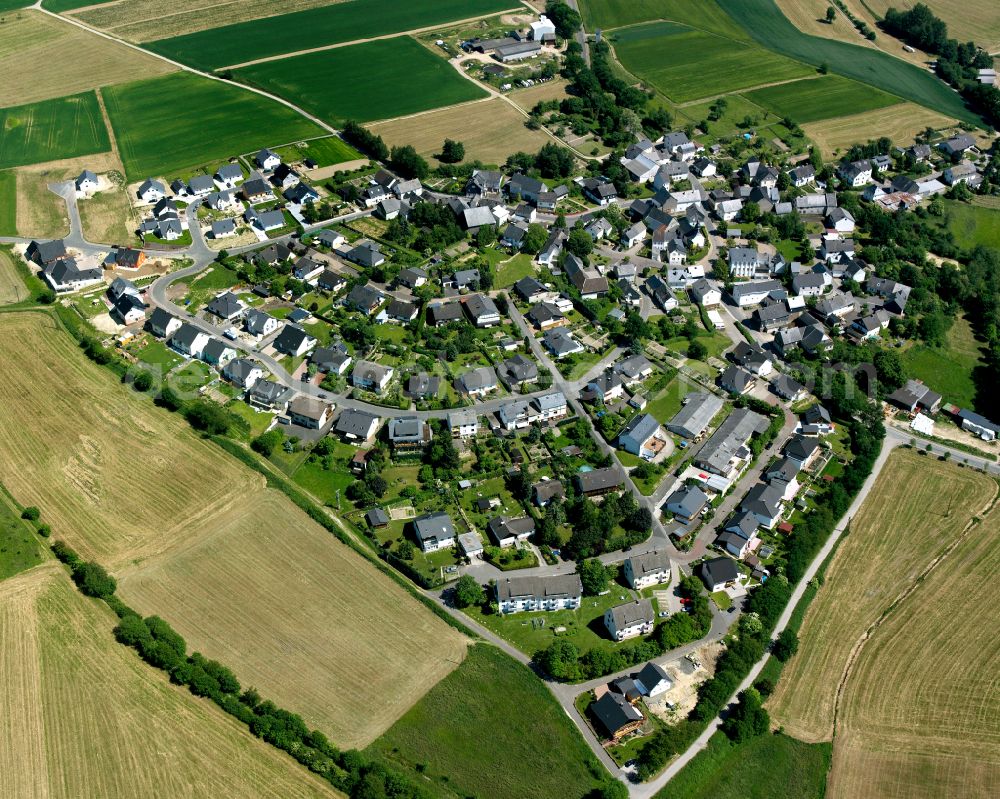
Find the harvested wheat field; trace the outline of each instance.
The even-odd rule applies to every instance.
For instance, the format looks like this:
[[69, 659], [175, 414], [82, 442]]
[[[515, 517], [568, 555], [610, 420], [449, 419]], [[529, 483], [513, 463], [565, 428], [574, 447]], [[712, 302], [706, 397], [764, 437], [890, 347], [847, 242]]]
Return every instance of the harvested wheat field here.
[[[948, 26], [948, 36], [961, 42], [972, 41], [989, 52], [994, 54], [1000, 47], [1000, 5], [993, 0], [921, 0], [932, 12], [943, 20]], [[903, 3], [896, 0], [865, 0], [865, 4], [874, 12], [882, 16], [889, 7], [905, 10], [915, 5], [915, 0], [907, 0]]]
[[62, 566], [52, 561], [0, 583], [0, 707], [4, 720], [0, 734], [0, 796], [41, 799], [92, 797], [107, 799], [165, 796], [189, 799], [208, 796], [312, 799], [342, 796], [286, 755], [256, 738], [208, 700], [196, 698], [139, 659], [134, 652], [115, 642], [111, 631], [117, 619], [104, 604], [79, 595]]
[[[70, 23], [36, 11], [25, 10], [6, 16], [0, 31], [0, 75], [16, 75], [18, 80], [0, 80], [0, 106], [12, 106], [75, 94], [102, 86], [173, 72], [178, 68], [165, 61], [86, 31]], [[72, 54], [72, 68], [67, 68], [66, 54]]]
[[15, 303], [28, 298], [28, 291], [14, 264], [13, 256], [6, 250], [0, 249], [0, 305]]
[[502, 164], [510, 154], [519, 151], [534, 152], [551, 139], [540, 131], [531, 131], [523, 125], [527, 119], [503, 99], [496, 98], [478, 102], [470, 103], [370, 125], [369, 129], [382, 136], [388, 146], [412, 144], [421, 155], [428, 157], [439, 153], [445, 138], [458, 138], [465, 146], [465, 161], [479, 159], [485, 164]]
[[126, 40], [141, 42], [177, 36], [221, 26], [333, 4], [336, 0], [259, 0], [253, 4], [241, 0], [176, 0], [166, 6], [159, 0], [121, 0], [82, 8], [70, 13], [89, 25], [109, 31]]
[[0, 386], [0, 404], [6, 415], [0, 430], [0, 480], [21, 503], [38, 505], [55, 532], [85, 556], [101, 562], [120, 580], [120, 596], [143, 614], [159, 614], [188, 639], [190, 647], [229, 665], [244, 684], [251, 685], [326, 733], [338, 746], [363, 746], [375, 738], [463, 659], [466, 640], [386, 576], [307, 517], [282, 494], [266, 488], [261, 477], [193, 433], [179, 417], [160, 410], [118, 383], [109, 372], [87, 361], [47, 313], [23, 313], [0, 316], [0, 356], [8, 377]]
[[556, 100], [560, 101], [570, 96], [566, 91], [567, 81], [559, 79], [554, 79], [528, 88], [515, 90], [507, 95], [513, 102], [526, 111], [530, 111], [538, 102]]
[[1000, 511], [993, 510], [882, 623], [864, 645], [851, 670], [841, 696], [828, 795], [834, 799], [937, 799], [941, 797], [984, 799], [996, 796], [1000, 773], [1000, 627], [997, 623], [994, 586], [1000, 566]]
[[833, 734], [836, 691], [855, 645], [866, 631], [961, 533], [975, 514], [983, 511], [997, 495], [997, 483], [983, 474], [916, 454], [913, 450], [898, 450], [892, 454], [858, 515], [850, 522], [850, 532], [840, 544], [827, 571], [823, 586], [809, 608], [799, 634], [801, 644], [798, 654], [789, 661], [767, 706], [774, 720], [791, 735], [809, 742], [828, 741]]
[[916, 135], [929, 127], [936, 129], [947, 128], [955, 125], [954, 119], [912, 103], [903, 103], [872, 111], [802, 125], [807, 136], [819, 146], [825, 158], [832, 158], [856, 143], [885, 136], [898, 143], [912, 142]]

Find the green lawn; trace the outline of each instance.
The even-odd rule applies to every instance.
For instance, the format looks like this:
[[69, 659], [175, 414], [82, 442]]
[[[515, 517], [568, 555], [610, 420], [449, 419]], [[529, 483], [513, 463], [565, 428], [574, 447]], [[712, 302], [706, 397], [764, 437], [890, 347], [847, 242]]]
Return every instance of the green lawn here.
[[[878, 50], [829, 39], [807, 35], [792, 25], [772, 0], [714, 0], [759, 43], [770, 50], [814, 66], [827, 65], [830, 71], [862, 82], [962, 120], [979, 123], [978, 117], [967, 109], [959, 95], [928, 71]], [[756, 63], [750, 71], [756, 72]]]
[[12, 170], [0, 171], [0, 236], [16, 236], [16, 173]]
[[353, 0], [353, 1], [219, 27], [145, 44], [150, 50], [205, 70], [212, 70], [260, 58], [407, 31], [517, 7], [511, 0], [408, 0], [404, 4], [393, 0]]
[[98, 104], [96, 94], [92, 91], [80, 94], [0, 109], [0, 169], [16, 166], [53, 161], [110, 151], [110, 140]]
[[340, 500], [346, 505], [350, 504], [344, 494], [348, 485], [354, 482], [356, 478], [344, 468], [336, 467], [326, 471], [319, 462], [311, 462], [307, 460], [294, 472], [293, 480], [326, 504], [336, 504], [338, 491], [340, 492]]
[[726, 97], [726, 108], [718, 120], [709, 122], [708, 118], [713, 101], [688, 105], [677, 109], [677, 113], [697, 124], [706, 122], [708, 135], [713, 137], [730, 136], [741, 128], [737, 125], [749, 117], [762, 121], [766, 114], [764, 110], [737, 93]]
[[132, 354], [144, 363], [161, 369], [161, 374], [166, 372], [173, 368], [184, 360], [181, 356], [168, 348], [163, 342], [150, 337], [145, 345], [137, 349], [132, 350]]
[[42, 549], [36, 535], [11, 504], [2, 488], [0, 488], [0, 579], [4, 579], [19, 572], [30, 568], [42, 562]]
[[732, 598], [724, 591], [719, 591], [711, 594], [711, 598], [720, 610], [726, 610], [732, 606]]
[[496, 267], [495, 272], [494, 288], [503, 289], [512, 286], [519, 280], [527, 276], [533, 276], [535, 272], [533, 260], [533, 256], [523, 253], [515, 256], [508, 261]]
[[593, 33], [597, 28], [606, 29], [661, 19], [668, 19], [731, 38], [746, 40], [749, 36], [712, 0], [636, 0], [580, 0], [579, 4], [587, 31]]
[[484, 91], [460, 76], [451, 65], [407, 36], [395, 39], [374, 41], [326, 51], [310, 53], [236, 70], [236, 76], [241, 80], [287, 98], [311, 113], [334, 124], [349, 119], [368, 121], [404, 115], [487, 96]]
[[196, 360], [192, 360], [168, 374], [167, 381], [171, 388], [184, 396], [189, 392], [193, 392], [209, 383], [216, 375], [213, 369], [204, 362]]
[[968, 408], [974, 407], [976, 387], [972, 377], [973, 370], [982, 364], [982, 345], [975, 339], [970, 323], [962, 316], [958, 316], [948, 331], [945, 347], [914, 346], [904, 352], [902, 358], [908, 376], [920, 379], [943, 396], [944, 400]]
[[274, 417], [274, 414], [270, 412], [259, 412], [241, 400], [235, 398], [225, 406], [229, 411], [238, 416], [247, 422], [249, 426], [249, 432], [248, 437], [252, 439], [264, 433]]
[[692, 389], [686, 381], [675, 376], [655, 397], [649, 399], [644, 411], [654, 417], [662, 424], [666, 424], [681, 408], [683, 399]]
[[649, 83], [673, 101], [680, 102], [727, 93], [772, 82], [811, 75], [813, 70], [799, 63], [767, 51], [755, 45], [742, 43], [713, 34], [668, 22], [650, 24], [622, 30], [610, 36], [618, 59], [631, 72]]
[[286, 161], [299, 159], [307, 157], [315, 161], [319, 168], [363, 158], [361, 154], [337, 136], [329, 136], [305, 142], [301, 145], [292, 145], [276, 149], [275, 152]]
[[480, 644], [472, 646], [464, 662], [430, 691], [365, 752], [382, 757], [420, 782], [426, 780], [433, 785], [432, 793], [447, 798], [475, 796], [485, 799], [550, 799], [554, 797], [582, 797], [598, 785], [594, 775], [603, 773], [576, 729], [539, 679], [532, 672], [491, 646]]
[[134, 180], [150, 175], [169, 176], [186, 167], [218, 161], [272, 144], [278, 144], [320, 134], [323, 130], [285, 106], [245, 90], [184, 72], [107, 87], [102, 90], [128, 178]]
[[657, 795], [655, 799], [821, 799], [825, 794], [827, 772], [830, 766], [832, 747], [830, 743], [808, 744], [782, 734], [769, 734], [753, 738], [743, 744], [733, 744], [722, 732], [717, 732], [702, 751]]
[[746, 92], [745, 97], [752, 102], [765, 108], [782, 118], [789, 118], [801, 124], [874, 110], [899, 103], [900, 98], [864, 84], [835, 75], [828, 75], [813, 79], [807, 79]]
[[[505, 615], [483, 614], [478, 608], [471, 608], [466, 611], [471, 617], [530, 656], [547, 647], [558, 637], [575, 645], [582, 654], [595, 648], [614, 649], [623, 645], [611, 641], [602, 621], [607, 609], [634, 599], [632, 592], [616, 584], [612, 584], [608, 595], [583, 598], [581, 608], [575, 611], [569, 610], [529, 613], [525, 612]], [[566, 632], [558, 633], [553, 631], [559, 627], [564, 627]]]
[[970, 203], [954, 200], [945, 200], [947, 227], [954, 234], [956, 243], [962, 248], [969, 249], [979, 245], [1000, 249], [1000, 204], [995, 197], [974, 197]]

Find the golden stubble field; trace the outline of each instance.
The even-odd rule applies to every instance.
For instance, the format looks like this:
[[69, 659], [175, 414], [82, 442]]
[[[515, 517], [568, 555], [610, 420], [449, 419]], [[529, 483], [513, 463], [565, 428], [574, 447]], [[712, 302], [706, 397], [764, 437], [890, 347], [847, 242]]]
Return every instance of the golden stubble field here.
[[1000, 567], [1000, 511], [993, 510], [873, 634], [855, 662], [844, 689], [840, 708], [828, 794], [833, 799], [936, 799], [940, 797], [995, 798], [1000, 779], [1000, 633], [994, 587]]
[[74, 94], [106, 85], [155, 76], [175, 71], [177, 67], [163, 60], [86, 31], [70, 23], [36, 11], [25, 10], [5, 16], [0, 29], [0, 75], [17, 77], [0, 81], [0, 106], [11, 106]]
[[900, 449], [892, 455], [834, 557], [801, 628], [799, 653], [787, 664], [768, 706], [773, 720], [792, 736], [811, 742], [833, 739], [833, 764], [829, 780], [829, 795], [838, 799], [920, 799], [993, 796], [1000, 776], [1000, 679], [1000, 628], [989, 590], [1000, 565], [1000, 515], [997, 483], [989, 476]]
[[465, 145], [465, 160], [478, 159], [487, 164], [502, 164], [510, 154], [519, 151], [534, 152], [551, 139], [541, 131], [531, 131], [523, 125], [527, 119], [503, 99], [493, 98], [370, 125], [370, 129], [381, 136], [389, 146], [411, 144], [422, 156], [429, 157], [440, 151], [445, 138], [458, 139]]
[[0, 796], [21, 799], [49, 799], [163, 797], [194, 799], [207, 796], [288, 799], [335, 799], [341, 795], [283, 753], [257, 739], [208, 700], [196, 698], [185, 689], [171, 685], [165, 676], [143, 663], [135, 653], [115, 642], [111, 631], [117, 619], [103, 603], [83, 597], [71, 583], [63, 566], [51, 561], [0, 583], [0, 708], [4, 721], [0, 728]]
[[103, 563], [120, 581], [120, 596], [142, 613], [163, 615], [196, 649], [229, 665], [245, 685], [251, 685], [329, 735], [340, 746], [365, 746], [462, 661], [467, 641], [359, 555], [337, 541], [278, 492], [265, 488], [262, 478], [193, 433], [179, 417], [161, 411], [118, 384], [110, 373], [87, 361], [47, 313], [19, 313], [0, 316], [0, 358], [8, 378], [0, 386], [4, 423], [0, 428], [0, 480], [21, 503], [39, 505], [57, 537], [64, 538], [83, 555]]
[[859, 513], [850, 523], [850, 534], [841, 542], [826, 573], [824, 585], [809, 608], [799, 634], [801, 642], [799, 653], [787, 664], [768, 706], [774, 720], [793, 736], [812, 743], [832, 739], [836, 692], [855, 644], [929, 564], [963, 531], [973, 515], [985, 509], [997, 494], [997, 482], [984, 475], [904, 450], [893, 452]]
[[88, 25], [106, 30], [130, 41], [141, 42], [172, 37], [207, 29], [332, 4], [338, 0], [260, 0], [250, 3], [240, 0], [177, 0], [167, 5], [158, 0], [121, 0], [86, 7], [69, 12]]
[[927, 128], [940, 129], [953, 127], [956, 120], [912, 103], [902, 103], [884, 108], [853, 115], [806, 124], [802, 127], [808, 137], [817, 143], [825, 158], [831, 158], [858, 142], [885, 136], [896, 142], [912, 142], [915, 136]]

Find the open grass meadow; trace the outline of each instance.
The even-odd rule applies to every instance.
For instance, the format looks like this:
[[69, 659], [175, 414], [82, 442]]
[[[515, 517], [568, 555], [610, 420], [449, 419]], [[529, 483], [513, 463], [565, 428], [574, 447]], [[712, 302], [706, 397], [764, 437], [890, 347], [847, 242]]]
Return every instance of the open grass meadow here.
[[102, 91], [128, 180], [132, 181], [151, 175], [168, 175], [180, 169], [223, 159], [270, 145], [278, 145], [323, 133], [322, 129], [285, 106], [243, 89], [187, 73], [176, 74], [108, 87]]
[[12, 170], [0, 171], [0, 236], [17, 236], [16, 226], [17, 210], [17, 197], [16, 172]]
[[998, 694], [996, 676], [1000, 667], [1000, 633], [995, 623], [994, 602], [984, 596], [1000, 568], [1000, 513], [995, 509], [973, 529], [925, 580], [882, 621], [857, 655], [842, 692], [827, 796], [833, 799], [851, 799], [862, 795], [871, 799], [930, 799], [937, 797], [984, 799], [995, 795], [1000, 779], [1000, 732], [997, 725]]
[[91, 92], [0, 109], [0, 169], [11, 167], [66, 159], [110, 150], [110, 142], [95, 93]]
[[988, 196], [972, 197], [971, 202], [946, 201], [947, 228], [954, 234], [957, 245], [970, 250], [978, 245], [1000, 249], [1000, 203], [997, 198]]
[[755, 737], [742, 744], [733, 744], [722, 732], [715, 732], [705, 749], [700, 752], [656, 795], [656, 799], [821, 799], [824, 795], [832, 748], [829, 744], [808, 744], [779, 733]]
[[0, 391], [5, 417], [0, 429], [0, 481], [20, 503], [37, 505], [55, 532], [84, 556], [102, 563], [119, 581], [119, 595], [142, 614], [160, 614], [188, 640], [189, 647], [228, 664], [244, 684], [253, 685], [343, 747], [368, 745], [465, 657], [466, 640], [392, 580], [313, 521], [279, 491], [266, 488], [263, 478], [191, 431], [187, 423], [120, 384], [113, 374], [87, 360], [47, 312], [0, 314], [0, 359], [8, 373]]
[[371, 753], [380, 755], [398, 768], [407, 769], [421, 763], [421, 775], [433, 784], [436, 794], [446, 798], [475, 796], [485, 799], [542, 799], [583, 796], [597, 784], [594, 774], [602, 771], [571, 722], [539, 679], [531, 671], [490, 645], [480, 644], [471, 648], [465, 662], [433, 689], [368, 749]]
[[919, 133], [927, 128], [940, 129], [954, 126], [954, 119], [910, 101], [874, 110], [805, 124], [803, 129], [808, 137], [819, 147], [825, 158], [831, 158], [855, 144], [886, 135], [894, 142], [910, 142]]
[[264, 19], [244, 22], [148, 43], [150, 50], [208, 71], [287, 53], [411, 31], [463, 19], [489, 15], [499, 11], [519, 7], [513, 0], [409, 0], [403, 4], [393, 0], [354, 0]]
[[971, 326], [964, 316], [958, 316], [948, 331], [945, 347], [933, 347], [916, 345], [906, 350], [902, 356], [907, 375], [920, 379], [940, 393], [945, 400], [966, 408], [975, 408], [976, 386], [972, 376], [975, 369], [983, 363], [983, 345], [975, 339]]
[[[16, 79], [0, 81], [0, 106], [9, 106], [72, 95], [112, 83], [134, 80], [175, 71], [177, 67], [164, 60], [87, 31], [57, 18], [32, 9], [6, 18], [0, 28], [0, 75], [16, 76]], [[72, 53], [72, 68], [68, 68], [66, 59], [53, 54]]]
[[524, 124], [525, 118], [504, 99], [494, 98], [477, 103], [451, 108], [443, 108], [423, 114], [416, 120], [406, 118], [376, 123], [369, 126], [372, 131], [380, 135], [389, 146], [411, 144], [423, 157], [430, 158], [440, 153], [444, 138], [458, 138], [465, 145], [466, 161], [479, 160], [486, 164], [502, 164], [511, 153], [519, 151], [535, 152], [550, 140], [543, 131], [527, 129]]
[[746, 98], [783, 118], [788, 118], [800, 124], [860, 113], [890, 106], [900, 103], [900, 98], [866, 85], [835, 75], [828, 75], [809, 79], [753, 90], [745, 93]]
[[19, 797], [130, 799], [140, 796], [193, 797], [197, 796], [286, 797], [290, 799], [335, 799], [342, 796], [283, 753], [260, 740], [215, 705], [171, 684], [165, 675], [142, 662], [134, 652], [116, 642], [111, 631], [118, 620], [104, 604], [80, 595], [61, 565], [53, 561], [1, 582], [0, 592], [0, 708], [6, 721], [0, 729], [0, 796]]
[[682, 23], [732, 39], [745, 40], [749, 38], [746, 32], [725, 13], [714, 0], [578, 0], [587, 31], [592, 33], [598, 29], [608, 29], [663, 19]]
[[235, 78], [287, 98], [314, 115], [337, 125], [348, 119], [363, 121], [396, 117], [485, 97], [485, 91], [462, 77], [446, 62], [407, 36], [300, 55], [235, 70]]
[[609, 36], [618, 59], [625, 68], [651, 85], [674, 102], [682, 102], [736, 91], [773, 82], [798, 78], [812, 74], [812, 70], [806, 66], [751, 44], [740, 43], [717, 35], [669, 22], [660, 22], [621, 30]]
[[[1, 486], [0, 489], [0, 581], [42, 563], [42, 549], [39, 538], [28, 522], [21, 519], [19, 511], [9, 499]], [[3, 253], [0, 253], [0, 269], [2, 269]]]
[[[801, 643], [798, 653], [785, 666], [781, 679], [768, 704], [773, 720], [789, 734], [809, 742], [831, 740], [838, 689], [856, 644], [927, 568], [997, 496], [997, 484], [985, 475], [920, 455], [912, 450], [898, 450], [891, 455], [860, 512], [851, 521], [849, 533], [841, 542], [827, 570], [823, 586], [811, 604], [799, 633]], [[922, 652], [931, 665], [939, 655], [927, 642]], [[892, 680], [880, 683], [885, 687], [896, 684]]]
[[[770, 50], [817, 67], [826, 63], [831, 72], [862, 82], [961, 120], [978, 123], [978, 117], [966, 108], [958, 94], [928, 71], [877, 50], [804, 34], [791, 24], [772, 0], [715, 0], [719, 5], [759, 43]], [[756, 70], [756, 64], [747, 63], [750, 70]]]

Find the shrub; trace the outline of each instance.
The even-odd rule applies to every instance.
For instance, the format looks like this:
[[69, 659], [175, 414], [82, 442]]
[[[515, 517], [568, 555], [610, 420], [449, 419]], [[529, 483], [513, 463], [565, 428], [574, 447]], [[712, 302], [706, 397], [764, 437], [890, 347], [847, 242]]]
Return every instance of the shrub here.
[[21, 518], [30, 521], [37, 521], [40, 517], [40, 512], [38, 508], [34, 506], [29, 506], [24, 509], [21, 514]]
[[74, 581], [83, 593], [89, 596], [104, 599], [112, 596], [117, 588], [116, 580], [106, 572], [104, 568], [98, 564], [91, 562], [82, 562], [73, 568], [72, 575]]

